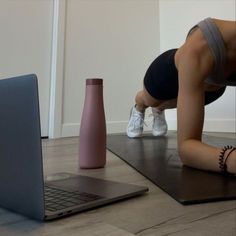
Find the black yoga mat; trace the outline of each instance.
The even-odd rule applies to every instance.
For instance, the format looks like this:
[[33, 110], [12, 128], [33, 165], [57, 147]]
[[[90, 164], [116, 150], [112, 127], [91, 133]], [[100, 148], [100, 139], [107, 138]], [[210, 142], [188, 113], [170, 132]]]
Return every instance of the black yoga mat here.
[[[112, 134], [107, 136], [107, 148], [159, 187], [179, 202], [186, 205], [191, 204], [202, 203], [216, 201], [229, 200], [236, 199], [236, 177], [225, 177], [217, 173], [198, 170], [184, 166], [180, 162], [176, 148], [177, 145], [175, 132], [169, 132], [167, 136], [163, 137], [153, 137], [150, 133], [141, 138], [131, 139], [126, 136], [126, 134]], [[234, 139], [222, 138], [205, 135], [204, 134], [203, 139], [206, 143], [221, 147], [225, 145], [230, 145], [235, 146], [236, 140]]]

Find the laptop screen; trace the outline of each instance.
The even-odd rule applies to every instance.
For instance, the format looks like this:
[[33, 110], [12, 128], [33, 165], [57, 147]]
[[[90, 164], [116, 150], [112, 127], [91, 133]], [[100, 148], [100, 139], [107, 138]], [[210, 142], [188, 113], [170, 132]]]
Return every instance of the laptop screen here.
[[38, 92], [37, 79], [36, 75], [27, 75], [23, 76], [0, 80], [0, 192], [0, 206], [22, 213], [31, 217], [40, 219], [44, 217], [43, 179], [43, 173], [40, 124], [39, 109]]

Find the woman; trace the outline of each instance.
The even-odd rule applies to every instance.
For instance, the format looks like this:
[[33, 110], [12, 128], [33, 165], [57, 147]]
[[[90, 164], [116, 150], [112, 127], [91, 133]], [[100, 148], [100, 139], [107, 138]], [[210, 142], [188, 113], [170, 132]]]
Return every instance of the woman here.
[[157, 136], [166, 134], [167, 129], [167, 125], [165, 120], [164, 109], [177, 108], [178, 149], [181, 160], [185, 165], [200, 169], [220, 172], [229, 175], [236, 175], [236, 152], [235, 147], [226, 146], [222, 149], [205, 144], [201, 141], [204, 118], [204, 105], [211, 103], [221, 96], [224, 92], [227, 85], [232, 86], [236, 86], [236, 21], [226, 21], [217, 19], [207, 18], [199, 23], [191, 29], [184, 44], [178, 49], [172, 49], [160, 55], [150, 66], [146, 73], [144, 80], [144, 88], [137, 93], [135, 100], [136, 104], [132, 109], [127, 131], [127, 135], [132, 138], [141, 136], [143, 130], [144, 114], [146, 107], [152, 107], [154, 117], [153, 128], [153, 135]]

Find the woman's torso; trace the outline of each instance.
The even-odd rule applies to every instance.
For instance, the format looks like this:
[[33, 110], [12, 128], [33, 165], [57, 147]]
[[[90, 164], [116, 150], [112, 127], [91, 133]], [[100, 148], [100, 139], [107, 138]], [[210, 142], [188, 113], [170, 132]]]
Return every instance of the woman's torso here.
[[[200, 22], [191, 29], [187, 37], [186, 43], [182, 46], [190, 45], [190, 47], [200, 48], [199, 53], [199, 57], [203, 58], [209, 66], [209, 73], [205, 81], [205, 86], [208, 91], [214, 90], [218, 89], [223, 86], [228, 85], [236, 86], [236, 22], [230, 21], [225, 21], [214, 19], [208, 18]], [[178, 69], [178, 60], [181, 60], [181, 56], [186, 56], [178, 50], [175, 57], [176, 66]], [[211, 56], [207, 56], [210, 52]], [[230, 77], [230, 81], [226, 80]]]

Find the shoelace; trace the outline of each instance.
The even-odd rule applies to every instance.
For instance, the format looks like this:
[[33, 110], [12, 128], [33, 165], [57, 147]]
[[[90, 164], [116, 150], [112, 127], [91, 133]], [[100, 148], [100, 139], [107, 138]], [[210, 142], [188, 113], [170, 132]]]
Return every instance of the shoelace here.
[[159, 126], [161, 124], [165, 124], [166, 122], [165, 117], [163, 117], [162, 112], [155, 111], [157, 112], [149, 114], [149, 117], [154, 117], [154, 118], [153, 127], [157, 121], [158, 123], [159, 121]]
[[147, 125], [144, 120], [145, 119], [136, 114], [133, 115], [134, 118], [136, 118], [132, 120], [131, 126], [135, 128], [137, 127], [137, 125], [136, 127], [137, 123], [139, 128], [141, 126], [139, 125], [140, 123], [142, 128], [144, 124], [146, 127]]
[[159, 115], [161, 115], [161, 112], [155, 112], [158, 114], [152, 114], [154, 113], [149, 114], [148, 118], [149, 117], [152, 117], [157, 118], [157, 116], [160, 120], [160, 116], [163, 120], [163, 117]]

